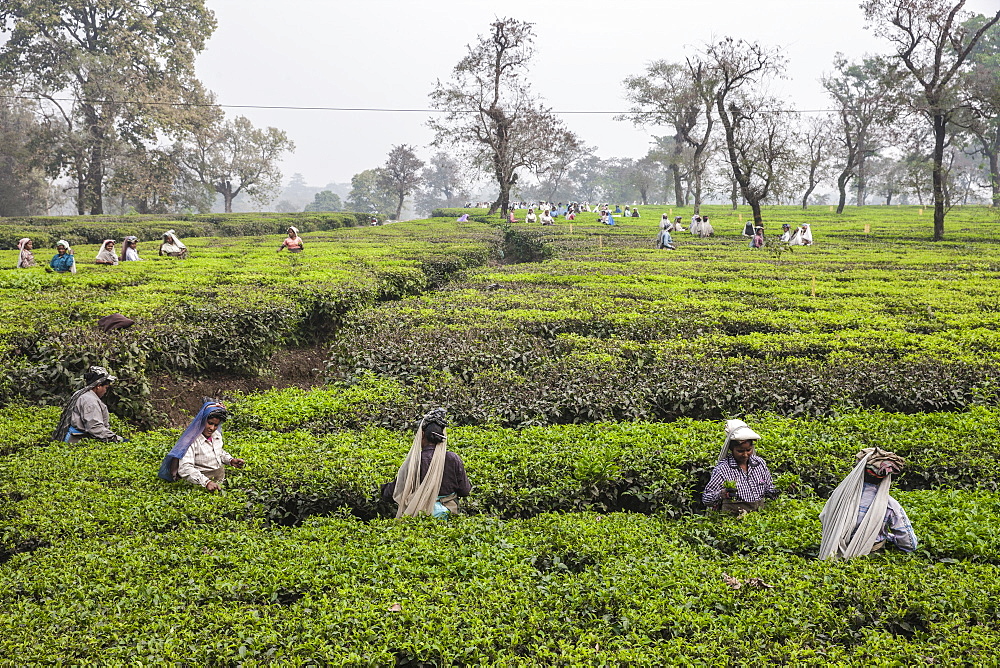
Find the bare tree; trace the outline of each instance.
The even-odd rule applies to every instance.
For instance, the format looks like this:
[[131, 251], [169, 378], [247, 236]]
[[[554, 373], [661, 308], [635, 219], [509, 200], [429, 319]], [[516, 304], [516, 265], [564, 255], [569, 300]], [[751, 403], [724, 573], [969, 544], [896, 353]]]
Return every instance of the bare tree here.
[[815, 116], [808, 120], [799, 134], [800, 140], [802, 173], [805, 189], [802, 197], [801, 204], [803, 209], [807, 208], [809, 198], [817, 185], [828, 175], [830, 162], [834, 148], [833, 124], [830, 116]]
[[718, 83], [715, 94], [716, 111], [724, 130], [727, 155], [734, 179], [742, 195], [751, 208], [755, 224], [762, 222], [761, 205], [794, 161], [794, 153], [790, 140], [788, 124], [781, 118], [783, 109], [776, 99], [765, 96], [761, 89], [768, 79], [783, 72], [783, 61], [779, 54], [760, 45], [730, 38], [726, 38], [706, 47], [706, 58]]
[[715, 119], [713, 108], [718, 81], [710, 64], [700, 57], [687, 58], [684, 63], [672, 63], [660, 60], [649, 64], [645, 75], [625, 78], [626, 97], [634, 104], [629, 114], [617, 118], [628, 119], [640, 126], [654, 124], [670, 126], [674, 131], [671, 156], [662, 158], [673, 177], [675, 204], [680, 207], [687, 204], [687, 194], [682, 184], [682, 176], [685, 165], [689, 166], [690, 188], [693, 192], [695, 212], [699, 212], [703, 185], [702, 180], [707, 164], [707, 150], [711, 141]]
[[834, 59], [836, 74], [822, 77], [821, 82], [837, 106], [841, 169], [837, 179], [839, 194], [837, 213], [844, 213], [847, 185], [853, 179], [857, 180], [857, 206], [864, 205], [867, 190], [866, 161], [894, 139], [891, 129], [901, 113], [900, 91], [897, 84], [899, 73], [895, 64], [882, 56], [866, 57], [859, 63], [850, 62], [839, 52]]
[[934, 240], [943, 240], [945, 212], [945, 183], [944, 152], [948, 140], [949, 124], [961, 105], [956, 89], [961, 69], [984, 34], [1000, 20], [1000, 9], [977, 28], [968, 22], [969, 14], [962, 11], [967, 0], [865, 0], [861, 5], [869, 22], [874, 24], [876, 33], [886, 38], [895, 48], [896, 54], [912, 77], [919, 91], [914, 100], [914, 107], [928, 119], [933, 129], [934, 138], [932, 179], [934, 204]]
[[379, 178], [384, 189], [392, 194], [396, 201], [395, 212], [392, 218], [397, 221], [400, 217], [405, 197], [417, 189], [422, 181], [420, 171], [424, 164], [415, 154], [413, 147], [404, 144], [392, 147], [385, 164], [379, 172]]
[[448, 82], [438, 81], [430, 96], [432, 107], [446, 112], [428, 122], [435, 133], [434, 147], [455, 146], [463, 149], [475, 166], [494, 178], [499, 189], [498, 198], [490, 207], [491, 214], [500, 209], [506, 217], [512, 190], [522, 169], [528, 169], [541, 177], [558, 165], [570, 147], [580, 143], [575, 134], [566, 129], [561, 121], [533, 95], [525, 75], [534, 50], [532, 24], [506, 17], [491, 24], [492, 31], [468, 47], [468, 54], [456, 65]]

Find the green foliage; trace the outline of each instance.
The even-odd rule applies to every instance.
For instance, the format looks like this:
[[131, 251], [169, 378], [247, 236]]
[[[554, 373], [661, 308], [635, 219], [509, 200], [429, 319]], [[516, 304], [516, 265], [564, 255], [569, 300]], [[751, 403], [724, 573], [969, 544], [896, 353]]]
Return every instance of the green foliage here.
[[334, 211], [338, 211], [342, 210], [343, 206], [339, 196], [331, 191], [325, 190], [316, 194], [312, 203], [307, 204], [304, 210], [307, 212]]
[[[1000, 592], [1000, 409], [997, 405], [997, 225], [975, 211], [953, 211], [961, 225], [944, 244], [929, 244], [915, 210], [874, 208], [836, 218], [825, 210], [782, 211], [782, 219], [813, 223], [816, 245], [775, 260], [742, 244], [735, 214], [710, 210], [718, 236], [705, 240], [682, 237], [669, 259], [650, 249], [659, 209], [643, 206], [643, 218], [600, 229], [591, 214], [544, 229], [538, 238], [558, 253], [544, 263], [489, 264], [493, 233], [486, 225], [445, 220], [308, 232], [306, 253], [274, 258], [286, 218], [270, 237], [188, 238], [193, 257], [182, 262], [156, 258], [111, 269], [84, 264], [76, 277], [0, 269], [0, 353], [5, 364], [0, 434], [0, 652], [35, 662], [223, 664], [438, 665], [846, 665], [937, 662], [988, 655], [1000, 634], [996, 601]], [[218, 379], [224, 373], [255, 373], [275, 348], [331, 338], [327, 387], [237, 395], [225, 429], [226, 449], [249, 462], [244, 470], [228, 469], [224, 494], [158, 480], [154, 473], [180, 431], [114, 423], [132, 442], [72, 446], [47, 440], [60, 411], [36, 402], [61, 403], [87, 363], [106, 362], [122, 377], [108, 401], [122, 415], [152, 368]], [[846, 563], [818, 563], [819, 511], [862, 447], [893, 449], [908, 461], [892, 492], [908, 512], [920, 544], [912, 556], [892, 551]], [[396, 520], [379, 493], [409, 449], [418, 417], [434, 404], [450, 410], [449, 448], [461, 455], [475, 489], [456, 518]], [[699, 497], [721, 446], [722, 418], [745, 418], [762, 437], [759, 446], [782, 494], [740, 520], [703, 510]], [[140, 317], [136, 328], [105, 336], [91, 328], [95, 317], [113, 310]]]

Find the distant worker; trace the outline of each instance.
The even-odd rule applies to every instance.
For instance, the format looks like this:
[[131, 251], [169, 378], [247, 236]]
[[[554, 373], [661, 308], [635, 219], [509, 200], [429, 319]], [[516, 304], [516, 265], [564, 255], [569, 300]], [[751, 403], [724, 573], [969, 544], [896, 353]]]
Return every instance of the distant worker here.
[[159, 249], [158, 254], [161, 256], [165, 255], [171, 257], [176, 257], [184, 260], [188, 255], [188, 250], [186, 246], [177, 236], [175, 231], [171, 229], [163, 234], [163, 240]]
[[56, 245], [57, 254], [51, 258], [47, 271], [54, 271], [58, 273], [76, 273], [75, 259], [71, 248], [68, 242], [64, 240], [59, 240]]
[[119, 264], [119, 259], [115, 253], [115, 239], [108, 239], [103, 242], [97, 255], [96, 254], [95, 263], [103, 265], [115, 265]]
[[861, 450], [856, 456], [857, 462], [852, 471], [834, 491], [821, 512], [822, 536], [818, 559], [850, 559], [879, 551], [888, 543], [905, 552], [913, 552], [917, 546], [917, 540], [907, 514], [900, 504], [889, 495], [893, 475], [901, 474], [906, 461], [894, 453], [874, 447]]
[[709, 215], [702, 216], [702, 220], [698, 230], [698, 236], [702, 238], [706, 238], [714, 235], [714, 228], [711, 224], [709, 220]]
[[554, 225], [554, 219], [551, 214], [549, 210], [545, 210], [541, 217], [540, 221], [542, 225]]
[[123, 241], [123, 243], [120, 260], [123, 262], [128, 261], [141, 261], [142, 259], [139, 255], [137, 249], [138, 238], [135, 236], [127, 236]]
[[85, 386], [71, 396], [63, 410], [57, 428], [53, 434], [54, 440], [72, 443], [77, 443], [86, 438], [109, 442], [120, 442], [126, 440], [111, 429], [108, 409], [103, 401], [112, 383], [118, 380], [103, 367], [92, 365], [84, 375]]
[[201, 486], [211, 493], [219, 491], [225, 479], [225, 466], [230, 465], [239, 468], [245, 467], [245, 460], [234, 457], [224, 450], [221, 424], [228, 418], [228, 413], [223, 405], [213, 400], [206, 400], [199, 412], [186, 429], [161, 464], [158, 477], [168, 482], [176, 482], [182, 479], [192, 484]]
[[287, 231], [287, 236], [283, 241], [278, 250], [280, 252], [286, 249], [292, 253], [299, 253], [303, 251], [304, 247], [304, 243], [298, 232], [298, 227], [290, 226]]
[[32, 252], [33, 246], [32, 242], [30, 238], [23, 238], [18, 241], [19, 256], [17, 268], [28, 268], [36, 266], [36, 263]]
[[426, 414], [420, 422], [411, 447], [398, 471], [396, 479], [392, 486], [392, 498], [398, 504], [396, 518], [421, 514], [442, 518], [458, 511], [457, 497], [467, 497], [472, 490], [461, 457], [447, 449], [446, 429], [447, 425], [445, 408], [436, 408]]

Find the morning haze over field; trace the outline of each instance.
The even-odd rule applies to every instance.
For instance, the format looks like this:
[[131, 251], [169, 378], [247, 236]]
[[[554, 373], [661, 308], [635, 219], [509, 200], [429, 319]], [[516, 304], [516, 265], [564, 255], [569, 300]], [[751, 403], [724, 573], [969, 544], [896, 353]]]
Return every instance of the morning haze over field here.
[[1000, 282], [1000, 14], [993, 3], [932, 0], [832, 2], [519, 3], [497, 10], [484, 2], [285, 3], [278, 18], [269, 2], [7, 2], [0, 9], [0, 577], [0, 665], [103, 664], [432, 666], [985, 664], [1000, 636], [1000, 538]]

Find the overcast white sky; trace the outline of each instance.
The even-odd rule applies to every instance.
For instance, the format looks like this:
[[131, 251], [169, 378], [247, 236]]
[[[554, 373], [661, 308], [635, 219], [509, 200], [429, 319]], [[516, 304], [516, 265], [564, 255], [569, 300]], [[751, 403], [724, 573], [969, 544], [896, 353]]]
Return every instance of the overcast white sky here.
[[[510, 0], [489, 2], [478, 0], [206, 0], [219, 25], [196, 67], [199, 78], [218, 95], [220, 104], [428, 109], [428, 94], [437, 78], [446, 79], [471, 42], [497, 17], [508, 16], [535, 23], [536, 54], [529, 80], [554, 110], [626, 110], [621, 80], [642, 72], [648, 62], [659, 59], [678, 60], [712, 38], [732, 36], [784, 48], [788, 61], [788, 78], [771, 89], [804, 110], [829, 106], [817, 79], [830, 70], [834, 54], [840, 50], [852, 58], [887, 50], [865, 27], [858, 0]], [[430, 156], [426, 113], [227, 109], [229, 115], [243, 114], [259, 126], [274, 126], [286, 131], [298, 148], [283, 163], [284, 180], [299, 171], [312, 186], [349, 181], [353, 174], [382, 164], [393, 144], [414, 144], [422, 159]], [[608, 116], [568, 115], [565, 122], [603, 157], [641, 157], [648, 150], [650, 134], [667, 134], [663, 129], [642, 130]], [[995, 11], [996, 0], [969, 0], [968, 9], [979, 12]]]

